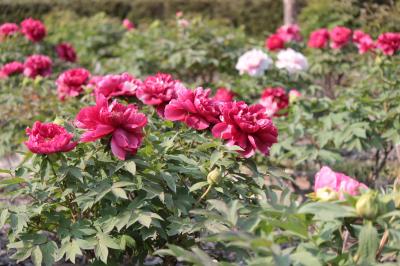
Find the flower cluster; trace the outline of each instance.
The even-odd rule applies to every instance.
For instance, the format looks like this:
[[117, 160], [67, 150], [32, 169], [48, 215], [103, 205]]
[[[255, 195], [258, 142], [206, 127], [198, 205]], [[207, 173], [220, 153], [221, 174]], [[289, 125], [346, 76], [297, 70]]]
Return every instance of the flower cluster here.
[[277, 29], [275, 33], [269, 36], [265, 41], [265, 46], [268, 50], [273, 51], [277, 51], [282, 49], [285, 48], [285, 44], [289, 42], [298, 42], [302, 40], [302, 37], [300, 33], [300, 29], [298, 25], [292, 24], [294, 25], [284, 25]]
[[77, 55], [75, 50], [71, 44], [67, 43], [61, 43], [56, 46], [56, 52], [59, 58], [65, 61], [70, 62], [76, 62], [77, 58]]
[[44, 77], [49, 76], [52, 72], [52, 61], [48, 56], [37, 54], [28, 57], [25, 61], [23, 74], [28, 77], [33, 78], [40, 76]]
[[87, 83], [89, 79], [90, 75], [89, 71], [83, 68], [74, 68], [76, 69], [71, 69], [64, 72], [60, 75], [56, 81], [58, 96], [60, 100], [64, 100], [69, 97], [75, 97], [83, 92], [83, 88]]
[[15, 34], [19, 31], [19, 26], [17, 24], [13, 23], [5, 23], [0, 26], [0, 40], [6, 37], [11, 36]]
[[21, 22], [21, 31], [25, 36], [27, 39], [33, 42], [39, 42], [45, 37], [47, 33], [45, 25], [39, 20], [36, 20], [31, 18], [27, 18]]
[[24, 69], [24, 64], [20, 62], [16, 61], [14, 61], [3, 65], [3, 66], [0, 70], [0, 78], [5, 78], [10, 76], [16, 74], [22, 73]]

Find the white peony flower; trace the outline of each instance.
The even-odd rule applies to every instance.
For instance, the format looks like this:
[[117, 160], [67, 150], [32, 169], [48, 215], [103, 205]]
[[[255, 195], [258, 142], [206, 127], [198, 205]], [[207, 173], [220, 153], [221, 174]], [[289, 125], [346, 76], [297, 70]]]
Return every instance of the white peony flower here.
[[308, 68], [308, 63], [307, 59], [304, 55], [289, 48], [290, 49], [283, 50], [279, 52], [277, 56], [277, 60], [275, 64], [277, 68], [281, 69], [285, 69], [291, 74], [296, 73], [307, 70]]
[[262, 51], [258, 49], [253, 49], [249, 51], [248, 51], [241, 56], [238, 61], [236, 65], [236, 69], [238, 70], [241, 75], [245, 73], [246, 73], [251, 76], [260, 76], [264, 74], [264, 71], [268, 69], [273, 62], [271, 58], [265, 53]]

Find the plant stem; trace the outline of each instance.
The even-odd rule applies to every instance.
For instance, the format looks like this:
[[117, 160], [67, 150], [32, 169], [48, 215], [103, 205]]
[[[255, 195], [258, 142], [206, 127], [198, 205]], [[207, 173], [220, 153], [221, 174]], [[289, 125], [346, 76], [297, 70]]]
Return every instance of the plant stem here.
[[209, 184], [208, 188], [206, 190], [198, 200], [196, 203], [196, 205], [200, 203], [202, 200], [202, 199], [206, 197], [206, 196], [210, 191], [213, 185], [211, 184]]

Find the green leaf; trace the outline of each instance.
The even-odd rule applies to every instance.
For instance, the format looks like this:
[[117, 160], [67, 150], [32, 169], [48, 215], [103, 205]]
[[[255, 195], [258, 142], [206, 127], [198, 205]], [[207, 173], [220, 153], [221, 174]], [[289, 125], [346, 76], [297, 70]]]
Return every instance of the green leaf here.
[[190, 187], [189, 191], [192, 192], [200, 189], [203, 188], [203, 187], [208, 185], [208, 182], [206, 181], [201, 181], [203, 182], [199, 182]]
[[361, 229], [359, 236], [359, 246], [357, 254], [359, 264], [362, 265], [375, 265], [375, 255], [379, 245], [379, 241], [377, 229], [373, 226], [372, 222], [368, 221]]
[[126, 162], [124, 168], [133, 175], [137, 174], [136, 173], [136, 163], [133, 161], [128, 161], [130, 162]]
[[35, 246], [32, 251], [31, 257], [32, 259], [33, 264], [36, 266], [41, 266], [43, 257], [42, 254], [40, 247], [41, 246]]
[[312, 202], [302, 206], [298, 211], [298, 213], [307, 213], [314, 214], [314, 219], [324, 221], [330, 221], [337, 218], [350, 217], [355, 217], [356, 215], [354, 208], [347, 206], [345, 206], [330, 202]]
[[128, 199], [126, 192], [121, 188], [112, 188], [111, 191], [115, 196], [120, 198], [127, 199]]
[[53, 241], [52, 241], [40, 246], [40, 247], [43, 257], [43, 263], [47, 266], [52, 266], [54, 263], [56, 259], [57, 248], [58, 248], [55, 242]]
[[147, 214], [141, 213], [138, 218], [139, 223], [148, 228], [150, 227], [152, 221], [152, 217], [151, 216]]
[[9, 212], [8, 209], [5, 209], [1, 212], [0, 217], [0, 227], [1, 229], [4, 225], [6, 221], [9, 216]]

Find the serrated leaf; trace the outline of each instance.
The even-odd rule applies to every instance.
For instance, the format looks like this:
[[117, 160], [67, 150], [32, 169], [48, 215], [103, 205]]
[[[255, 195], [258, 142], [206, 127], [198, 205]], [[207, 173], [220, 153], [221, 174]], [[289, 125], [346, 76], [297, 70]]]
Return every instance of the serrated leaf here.
[[361, 228], [359, 236], [359, 245], [357, 254], [359, 263], [359, 265], [375, 265], [375, 255], [379, 245], [379, 241], [377, 229], [373, 226], [372, 222], [369, 221]]
[[41, 251], [43, 256], [43, 263], [47, 266], [52, 266], [56, 260], [56, 255], [58, 247], [54, 241], [51, 241], [47, 243], [40, 246]]

